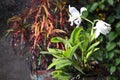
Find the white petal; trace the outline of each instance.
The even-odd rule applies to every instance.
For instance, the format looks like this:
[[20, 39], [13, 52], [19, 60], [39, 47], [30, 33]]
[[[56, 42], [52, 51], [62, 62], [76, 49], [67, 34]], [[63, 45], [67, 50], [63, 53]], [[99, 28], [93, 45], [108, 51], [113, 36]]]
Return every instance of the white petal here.
[[97, 20], [99, 21], [97, 22], [95, 27], [93, 28], [96, 29], [96, 37], [98, 37], [100, 33], [104, 34], [105, 35], [110, 32], [111, 29], [110, 24], [107, 23], [101, 20]]
[[[77, 28], [80, 24], [81, 22], [82, 21], [80, 16], [83, 14], [79, 14], [81, 13], [74, 7], [71, 7], [69, 4], [69, 11], [70, 15], [69, 16], [69, 21], [72, 23], [70, 25], [72, 26], [74, 22], [76, 25]], [[82, 6], [81, 11], [87, 10], [85, 7], [83, 7]]]
[[69, 6], [69, 11], [71, 15], [80, 14], [78, 10], [74, 7], [70, 7], [70, 4]]
[[83, 7], [80, 9], [80, 12], [81, 16], [83, 11], [87, 11], [87, 8]]
[[77, 18], [79, 19], [74, 20], [74, 22], [77, 26], [75, 27], [79, 27], [79, 26], [81, 22], [81, 18]]
[[98, 30], [96, 30], [95, 38], [98, 38], [99, 34], [100, 36], [100, 31]]
[[70, 26], [73, 26], [73, 22], [72, 20]]

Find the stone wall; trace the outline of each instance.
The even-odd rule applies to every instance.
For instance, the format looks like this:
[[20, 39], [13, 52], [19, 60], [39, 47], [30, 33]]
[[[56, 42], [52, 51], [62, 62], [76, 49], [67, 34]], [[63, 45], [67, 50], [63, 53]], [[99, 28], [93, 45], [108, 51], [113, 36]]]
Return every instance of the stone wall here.
[[10, 27], [7, 27], [7, 22], [8, 18], [9, 18], [15, 15], [19, 15], [25, 8], [27, 8], [30, 3], [31, 0], [0, 0], [0, 80], [30, 80], [30, 70], [29, 65], [28, 65], [26, 60], [27, 56], [19, 57], [21, 56], [15, 55], [15, 54], [11, 46], [10, 47], [9, 39], [4, 37], [5, 34], [3, 33]]

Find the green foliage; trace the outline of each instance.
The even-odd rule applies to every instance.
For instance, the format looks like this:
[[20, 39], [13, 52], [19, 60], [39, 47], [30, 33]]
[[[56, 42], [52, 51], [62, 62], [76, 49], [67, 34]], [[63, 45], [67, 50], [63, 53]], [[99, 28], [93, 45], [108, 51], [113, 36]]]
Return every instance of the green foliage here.
[[[54, 76], [61, 80], [60, 77], [63, 76], [62, 77], [64, 76], [66, 79], [66, 75], [63, 75], [64, 72], [65, 74], [66, 72], [63, 70], [64, 68], [72, 66], [75, 69], [81, 74], [85, 74], [84, 71], [85, 68], [89, 66], [90, 66], [89, 63], [91, 60], [90, 61], [91, 54], [92, 54], [100, 48], [97, 48], [97, 46], [98, 46], [100, 42], [99, 41], [95, 42], [90, 40], [94, 35], [90, 35], [89, 31], [85, 31], [82, 27], [77, 27], [79, 28], [75, 28], [71, 34], [70, 38], [67, 40], [60, 37], [53, 37], [51, 40], [52, 43], [56, 43], [60, 42], [64, 44], [65, 48], [65, 50], [53, 48], [48, 48], [48, 53], [54, 56], [53, 62], [49, 65], [48, 69], [50, 69], [55, 66], [55, 70], [56, 69], [53, 73], [53, 77]], [[69, 74], [69, 78], [71, 77], [70, 73], [68, 73], [66, 74]], [[80, 51], [77, 51], [78, 50]]]
[[[18, 45], [17, 41], [21, 41], [18, 43], [25, 42], [29, 45], [30, 43], [34, 50], [31, 52], [39, 52], [37, 48], [38, 43], [41, 46], [40, 50], [48, 50], [48, 52], [41, 52], [41, 54], [48, 54], [53, 56], [53, 62], [49, 65], [48, 69], [55, 67], [56, 70], [52, 72], [52, 73], [54, 77], [59, 79], [60, 80], [68, 80], [73, 74], [72, 72], [68, 72], [73, 68], [79, 73], [77, 74], [81, 74], [85, 75], [85, 70], [91, 70], [91, 68], [90, 61], [95, 60], [99, 61], [99, 65], [102, 66], [102, 63], [105, 64], [105, 67], [110, 75], [108, 80], [117, 80], [120, 72], [120, 67], [119, 69], [120, 63], [120, 57], [119, 59], [120, 53], [120, 38], [119, 40], [120, 32], [120, 20], [119, 22], [120, 16], [120, 1], [118, 0], [67, 0], [40, 0], [42, 4], [32, 7], [22, 15], [18, 16], [14, 16], [14, 17], [9, 19], [8, 22], [12, 28], [8, 30], [8, 33], [13, 33], [15, 36], [15, 40], [13, 40], [13, 45], [17, 43]], [[106, 36], [106, 38], [102, 37], [102, 36], [98, 38], [100, 39], [95, 40], [95, 33], [93, 30], [93, 34], [90, 33], [91, 27], [88, 28], [91, 24], [83, 23], [82, 25], [88, 26], [86, 27], [82, 27], [76, 28], [72, 31], [71, 35], [65, 36], [69, 39], [65, 39], [64, 35], [58, 35], [60, 36], [58, 37], [52, 37], [54, 36], [59, 36], [55, 33], [66, 33], [62, 30], [65, 30], [70, 33], [69, 30], [72, 30], [71, 27], [67, 27], [66, 21], [68, 24], [68, 16], [66, 15], [68, 10], [67, 10], [65, 5], [67, 2], [71, 2], [67, 4], [71, 4], [79, 6], [78, 7], [82, 5], [87, 7], [88, 11], [84, 11], [82, 16], [80, 17], [83, 19], [87, 21], [86, 17], [87, 17], [92, 20], [97, 18], [103, 20], [108, 21], [106, 22], [111, 23], [112, 32]], [[45, 48], [51, 45], [49, 45], [50, 39], [52, 43], [62, 43], [64, 47], [64, 49], [62, 49], [58, 47], [50, 48]], [[38, 60], [40, 65], [41, 63], [41, 55]], [[33, 20], [31, 23], [31, 16], [33, 16]], [[94, 25], [91, 26], [95, 26], [95, 22]], [[100, 47], [97, 46], [100, 45]], [[69, 28], [71, 29], [66, 29]], [[88, 68], [90, 69], [85, 69]]]

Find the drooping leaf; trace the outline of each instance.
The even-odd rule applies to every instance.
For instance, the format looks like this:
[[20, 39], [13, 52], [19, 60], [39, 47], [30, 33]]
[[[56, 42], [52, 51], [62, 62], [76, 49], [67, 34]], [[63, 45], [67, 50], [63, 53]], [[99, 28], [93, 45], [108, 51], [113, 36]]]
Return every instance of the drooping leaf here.
[[22, 21], [22, 18], [18, 16], [13, 16], [13, 17], [8, 19], [7, 23], [15, 22], [19, 22]]
[[53, 29], [53, 32], [52, 30], [51, 34], [58, 33], [67, 33], [65, 31], [58, 29]]
[[71, 47], [70, 43], [68, 43], [70, 42], [60, 37], [53, 37], [51, 40], [51, 42], [55, 43], [62, 42], [63, 44], [68, 46]]
[[100, 41], [96, 42], [89, 47], [87, 51], [89, 51], [99, 45], [100, 42], [98, 42]]
[[57, 70], [58, 69], [59, 69], [72, 64], [72, 62], [67, 59], [62, 59], [64, 58], [60, 59], [56, 59], [48, 66], [48, 70], [49, 69], [55, 66]]
[[88, 52], [87, 52], [85, 60], [86, 61], [85, 64], [89, 58], [95, 51], [99, 50], [99, 48], [94, 48], [92, 49]]
[[57, 58], [61, 58], [63, 53], [63, 50], [57, 49], [48, 48], [47, 51], [48, 49], [49, 54], [50, 54]]

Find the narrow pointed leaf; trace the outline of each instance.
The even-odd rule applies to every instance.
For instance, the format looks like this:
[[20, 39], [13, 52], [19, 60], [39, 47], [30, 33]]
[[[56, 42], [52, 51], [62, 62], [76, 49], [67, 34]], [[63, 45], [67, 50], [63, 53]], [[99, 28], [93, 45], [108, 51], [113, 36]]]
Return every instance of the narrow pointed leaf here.
[[67, 46], [71, 47], [70, 43], [66, 40], [60, 37], [53, 37], [51, 40], [51, 42], [55, 43], [62, 42], [62, 43], [67, 45]]
[[53, 61], [48, 67], [48, 69], [49, 69], [55, 66], [57, 70], [58, 69], [62, 68], [68, 65], [71, 65], [72, 63], [72, 62], [66, 59], [57, 59]]
[[87, 51], [89, 51], [97, 46], [100, 42], [99, 41], [95, 43], [90, 46]]

